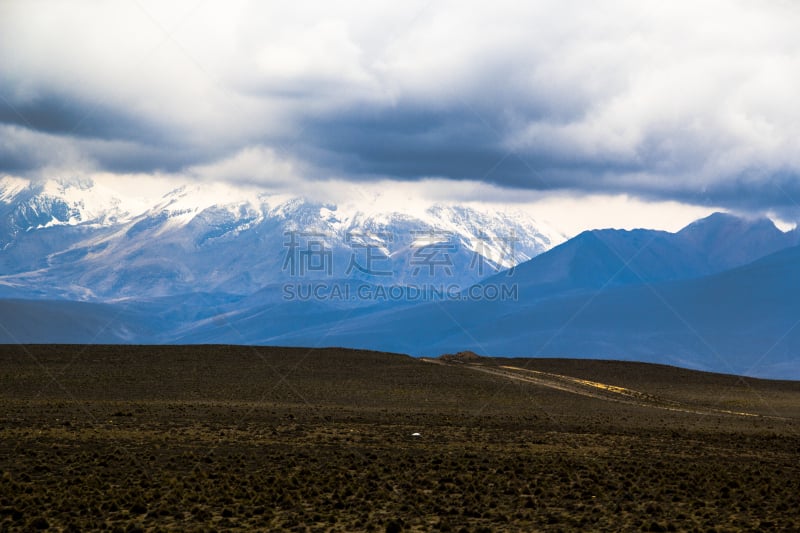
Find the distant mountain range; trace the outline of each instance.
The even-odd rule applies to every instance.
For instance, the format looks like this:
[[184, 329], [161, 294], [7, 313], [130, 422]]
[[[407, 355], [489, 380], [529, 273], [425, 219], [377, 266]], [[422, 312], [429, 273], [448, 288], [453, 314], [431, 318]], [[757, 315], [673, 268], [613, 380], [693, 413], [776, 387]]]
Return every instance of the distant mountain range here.
[[[641, 229], [629, 231], [608, 229], [586, 231], [544, 254], [515, 268], [513, 277], [526, 301], [553, 294], [642, 283], [652, 283], [701, 277], [744, 265], [777, 251], [800, 244], [800, 229], [782, 233], [769, 219], [748, 220], [724, 213], [714, 213], [706, 218], [698, 220], [675, 233]], [[486, 281], [492, 283], [504, 280], [507, 276], [503, 274]]]
[[249, 295], [268, 286], [298, 280], [342, 278], [361, 279], [380, 285], [419, 283], [435, 280], [464, 288], [490, 274], [528, 260], [564, 240], [563, 235], [521, 212], [494, 212], [456, 205], [434, 205], [424, 209], [408, 210], [399, 205], [394, 212], [376, 212], [365, 198], [362, 205], [325, 205], [228, 186], [216, 185], [183, 186], [156, 198], [130, 198], [113, 189], [113, 184], [99, 184], [89, 181], [51, 181], [36, 183], [6, 177], [0, 180], [0, 296], [11, 297], [97, 301], [161, 297], [202, 292]]
[[[482, 287], [503, 286], [517, 288], [516, 299], [485, 299], [481, 291], [461, 294], [462, 298], [407, 307], [387, 307], [337, 323], [325, 322], [263, 341], [272, 344], [302, 344], [324, 338], [324, 345], [363, 347], [421, 355], [431, 355], [468, 349], [484, 355], [581, 357], [647, 361], [731, 373], [800, 378], [800, 234], [796, 231], [783, 233], [767, 220], [749, 221], [717, 213], [677, 232], [600, 230], [583, 233], [507, 273], [498, 274], [480, 283]], [[223, 330], [219, 330], [221, 339], [234, 340]]]
[[650, 230], [591, 230], [565, 241], [562, 236], [526, 215], [483, 211], [465, 206], [434, 206], [415, 212], [382, 213], [363, 207], [325, 205], [234, 190], [178, 189], [154, 200], [121, 200], [110, 187], [92, 183], [50, 182], [36, 185], [6, 178], [0, 185], [0, 342], [226, 343], [357, 347], [426, 355], [468, 350], [487, 355], [603, 358], [653, 362], [732, 373], [800, 379], [800, 231], [781, 232], [769, 219], [750, 220], [719, 212], [673, 233]]
[[467, 349], [486, 355], [578, 357], [646, 361], [724, 372], [800, 379], [800, 278], [797, 274], [800, 263], [800, 247], [792, 247], [745, 266], [706, 277], [667, 282], [633, 284], [570, 292], [535, 301], [490, 302], [470, 301], [431, 303], [410, 308], [385, 310], [339, 324], [291, 333], [269, 342], [290, 345], [325, 336], [325, 345], [368, 346], [377, 349], [422, 355], [444, 353]]

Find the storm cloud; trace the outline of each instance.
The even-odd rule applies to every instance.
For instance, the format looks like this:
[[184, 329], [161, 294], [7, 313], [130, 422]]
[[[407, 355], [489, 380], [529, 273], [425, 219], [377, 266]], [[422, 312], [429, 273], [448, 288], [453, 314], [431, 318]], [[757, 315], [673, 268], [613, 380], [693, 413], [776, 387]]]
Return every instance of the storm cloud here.
[[800, 5], [794, 2], [705, 1], [701, 2], [610, 1], [468, 2], [291, 2], [159, 2], [135, 1], [11, 2], [0, 5], [0, 172], [40, 176], [53, 172], [174, 172], [196, 177], [262, 183], [339, 179], [356, 183], [439, 179], [478, 182], [508, 189], [616, 194], [773, 213], [797, 220], [800, 201], [800, 108], [795, 102], [800, 80]]

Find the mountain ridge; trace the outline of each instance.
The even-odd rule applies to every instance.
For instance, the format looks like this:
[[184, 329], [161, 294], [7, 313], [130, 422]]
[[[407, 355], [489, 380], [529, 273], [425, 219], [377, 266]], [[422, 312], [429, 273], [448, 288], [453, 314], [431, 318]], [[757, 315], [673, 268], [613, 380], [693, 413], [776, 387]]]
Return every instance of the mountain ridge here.
[[[795, 327], [800, 321], [800, 230], [782, 232], [770, 220], [715, 213], [677, 231], [590, 229], [566, 241], [530, 217], [453, 205], [433, 205], [411, 212], [382, 212], [234, 189], [178, 187], [147, 201], [137, 198], [121, 201], [100, 184], [62, 181], [35, 184], [5, 178], [0, 181], [0, 320], [4, 342], [87, 342], [201, 344], [335, 345], [432, 356], [469, 350], [481, 355], [597, 357], [671, 364], [700, 369], [767, 376], [800, 376], [800, 335]], [[438, 296], [412, 297], [417, 290], [432, 288]]]
[[[675, 365], [695, 369], [767, 377], [800, 377], [800, 276], [796, 275], [800, 261], [800, 245], [780, 251], [737, 268], [698, 278], [616, 286], [572, 292], [533, 302], [495, 302], [491, 308], [475, 301], [429, 304], [410, 309], [386, 310], [364, 320], [317, 327], [270, 340], [277, 344], [296, 344], [305, 339], [325, 337], [327, 344], [397, 351], [419, 356], [467, 350], [490, 356], [603, 358]], [[401, 336], [390, 336], [391, 329], [414, 333]]]
[[[611, 286], [668, 281], [701, 277], [744, 265], [780, 250], [800, 244], [800, 230], [781, 232], [770, 219], [750, 220], [723, 213], [715, 213], [696, 221], [673, 233], [657, 230], [638, 229], [630, 230], [605, 229], [587, 230], [529, 261], [515, 267], [512, 272], [495, 275], [482, 282], [486, 284], [517, 282], [526, 299], [531, 300], [566, 291], [593, 289]], [[709, 241], [714, 241], [715, 246], [709, 246]]]
[[[337, 269], [377, 284], [407, 283], [419, 275], [421, 283], [436, 277], [424, 274], [431, 268], [446, 268], [452, 283], [467, 286], [488, 274], [529, 259], [564, 239], [563, 235], [523, 213], [481, 210], [468, 206], [436, 204], [410, 212], [374, 213], [354, 205], [342, 206], [224, 186], [181, 186], [153, 199], [120, 200], [106, 184], [62, 182], [26, 183], [5, 177], [0, 182], [0, 287], [7, 287], [6, 296], [26, 294], [30, 297], [104, 301], [130, 297], [155, 297], [210, 290], [239, 295], [252, 293], [263, 287], [295, 278], [326, 279]], [[425, 263], [431, 257], [418, 251], [426, 244], [448, 260], [444, 263]], [[297, 273], [303, 259], [325, 259], [327, 268], [309, 268]], [[95, 203], [91, 198], [96, 188], [100, 197]]]

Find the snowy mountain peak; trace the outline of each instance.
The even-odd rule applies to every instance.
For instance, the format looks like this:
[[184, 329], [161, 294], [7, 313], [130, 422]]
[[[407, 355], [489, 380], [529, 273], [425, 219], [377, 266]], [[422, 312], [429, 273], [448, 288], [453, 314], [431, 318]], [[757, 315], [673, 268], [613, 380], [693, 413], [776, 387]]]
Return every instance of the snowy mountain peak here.
[[9, 203], [19, 194], [30, 187], [30, 181], [24, 179], [8, 176], [0, 178], [0, 202]]
[[18, 178], [7, 177], [0, 179], [0, 203], [7, 204], [3, 212], [8, 212], [8, 224], [26, 231], [37, 228], [45, 228], [62, 225], [94, 224], [105, 225], [114, 224], [129, 219], [144, 210], [146, 204], [125, 199], [114, 189], [91, 180], [66, 178], [35, 182]]

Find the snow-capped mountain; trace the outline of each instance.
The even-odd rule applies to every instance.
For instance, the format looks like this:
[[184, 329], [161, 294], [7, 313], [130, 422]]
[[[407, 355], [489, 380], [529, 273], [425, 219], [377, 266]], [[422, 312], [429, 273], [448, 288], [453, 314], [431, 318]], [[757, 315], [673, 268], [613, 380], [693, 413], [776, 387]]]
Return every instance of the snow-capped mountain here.
[[462, 287], [534, 257], [564, 240], [564, 235], [523, 213], [501, 213], [468, 206], [435, 205], [381, 212], [366, 203], [345, 205], [324, 204], [225, 184], [187, 184], [148, 198], [136, 185], [73, 180], [31, 182], [16, 178], [1, 178], [0, 187], [0, 295], [29, 297], [104, 300], [166, 296], [203, 291], [245, 295], [277, 283], [356, 279], [379, 285], [404, 285], [435, 282]]

